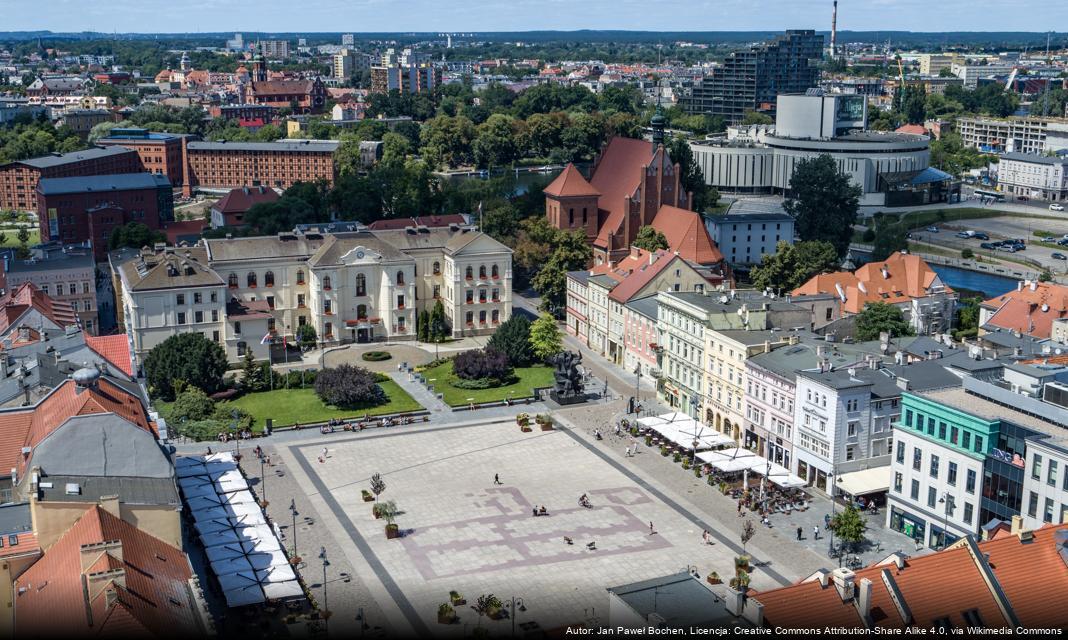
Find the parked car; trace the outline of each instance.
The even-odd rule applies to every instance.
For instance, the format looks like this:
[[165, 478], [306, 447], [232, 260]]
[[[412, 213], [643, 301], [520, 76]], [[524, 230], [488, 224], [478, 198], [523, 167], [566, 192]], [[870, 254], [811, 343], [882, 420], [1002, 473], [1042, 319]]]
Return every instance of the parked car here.
[[964, 231], [962, 231], [955, 234], [956, 237], [961, 238], [968, 238], [973, 237], [974, 234], [969, 234], [971, 233]]
[[1051, 258], [1057, 260], [1068, 260], [1068, 256], [1062, 253], [1058, 252], [1054, 252], [1051, 254]]
[[1053, 211], [1063, 212], [1065, 209], [1064, 205], [1059, 203], [1051, 203], [1048, 208]]
[[925, 229], [927, 232], [934, 233], [938, 233], [939, 231], [938, 227], [936, 226], [930, 226]]
[[981, 232], [976, 232], [972, 237], [976, 239], [983, 240], [989, 240], [989, 236], [985, 233]]
[[1030, 197], [1021, 195], [1016, 198], [1019, 201], [1028, 201]]
[[998, 250], [1014, 253], [1018, 250], [1015, 245], [1008, 245], [1004, 244], [999, 246], [998, 245]]
[[1068, 246], [1068, 238], [1062, 238], [1056, 242], [1057, 245], [1062, 246]]
[[1041, 239], [1042, 242], [1051, 243], [1055, 243], [1057, 240], [1057, 238], [1051, 236], [1047, 236], [1042, 238]]
[[979, 245], [981, 249], [994, 250], [996, 249], [998, 245], [994, 243], [988, 242], [983, 242]]

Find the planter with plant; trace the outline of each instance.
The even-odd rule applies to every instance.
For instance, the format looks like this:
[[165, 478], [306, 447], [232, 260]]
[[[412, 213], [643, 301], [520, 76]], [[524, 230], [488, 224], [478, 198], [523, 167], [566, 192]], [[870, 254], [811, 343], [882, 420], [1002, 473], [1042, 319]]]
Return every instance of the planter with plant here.
[[710, 585], [714, 585], [721, 584], [722, 581], [716, 571], [712, 571], [706, 577], [707, 581]]
[[681, 461], [682, 457], [681, 453], [676, 451], [673, 455], [673, 461], [677, 463]]
[[553, 430], [553, 423], [551, 419], [548, 415], [542, 414], [538, 414], [536, 417], [536, 421], [540, 426], [541, 430], [544, 431]]
[[743, 593], [747, 592], [750, 584], [750, 577], [748, 572], [744, 571], [740, 571], [735, 577], [731, 579], [729, 584], [730, 588]]
[[750, 569], [750, 557], [747, 555], [743, 555], [735, 557], [735, 570], [737, 575], [743, 572], [748, 572]]
[[521, 427], [529, 426], [530, 422], [530, 417], [528, 413], [519, 413], [516, 417], [517, 425]]
[[372, 512], [375, 519], [380, 519], [382, 516], [382, 510], [385, 504], [381, 503], [375, 503], [372, 508]]
[[374, 502], [374, 496], [367, 490], [361, 490], [362, 498], [364, 502]]
[[387, 539], [393, 539], [399, 537], [399, 528], [395, 521], [398, 511], [395, 501], [390, 500], [383, 503], [378, 503], [380, 517], [386, 520], [385, 532]]
[[503, 604], [499, 598], [492, 596], [487, 604], [486, 611], [487, 618], [488, 617], [495, 620], [501, 617], [503, 609]]
[[725, 482], [720, 482], [719, 487], [720, 490], [722, 494], [726, 495], [728, 492], [729, 487], [727, 483]]
[[693, 469], [695, 477], [701, 477], [702, 473], [702, 471], [701, 466], [694, 466]]
[[653, 439], [651, 435], [646, 435], [645, 438], [645, 444], [646, 446], [650, 446], [652, 445], [652, 441]]
[[452, 589], [449, 594], [450, 598], [450, 601], [453, 606], [460, 606], [466, 604], [466, 600], [464, 598], [462, 594]]
[[437, 619], [440, 624], [451, 624], [456, 620], [455, 609], [448, 603], [443, 603], [438, 607]]
[[683, 469], [689, 469], [690, 467], [690, 459], [685, 457], [682, 461], [681, 465]]

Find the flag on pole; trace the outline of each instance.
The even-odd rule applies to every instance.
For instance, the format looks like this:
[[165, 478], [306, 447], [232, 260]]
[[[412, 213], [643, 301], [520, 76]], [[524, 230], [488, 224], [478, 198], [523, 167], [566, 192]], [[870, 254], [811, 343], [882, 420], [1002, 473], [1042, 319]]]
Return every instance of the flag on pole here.
[[478, 205], [479, 225], [479, 229], [481, 232], [482, 223], [483, 205], [483, 201], [482, 203], [481, 199]]
[[272, 332], [268, 331], [261, 340], [260, 345], [266, 344], [270, 341], [271, 337], [271, 333]]

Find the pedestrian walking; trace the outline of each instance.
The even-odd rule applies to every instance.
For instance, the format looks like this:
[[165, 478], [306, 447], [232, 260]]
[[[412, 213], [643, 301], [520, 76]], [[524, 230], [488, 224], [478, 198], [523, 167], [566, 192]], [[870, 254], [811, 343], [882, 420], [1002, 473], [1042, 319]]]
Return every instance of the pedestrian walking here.
[[656, 534], [655, 533], [655, 531], [654, 526], [652, 521], [650, 521], [649, 524], [650, 535]]
[[328, 448], [324, 447], [322, 451], [321, 457], [325, 460], [328, 456]]
[[496, 474], [495, 472], [494, 480], [494, 484], [496, 485], [500, 485], [502, 484], [499, 479], [499, 474]]
[[272, 466], [272, 462], [271, 455], [267, 453], [266, 458], [266, 463], [267, 467], [271, 467]]
[[814, 536], [814, 540], [818, 540], [819, 538], [819, 527], [814, 525], [813, 530]]
[[798, 541], [802, 540], [803, 532], [802, 527], [798, 526], [796, 530], [796, 537]]
[[707, 545], [709, 541], [708, 539], [709, 535], [708, 531], [704, 530], [702, 535], [703, 543]]

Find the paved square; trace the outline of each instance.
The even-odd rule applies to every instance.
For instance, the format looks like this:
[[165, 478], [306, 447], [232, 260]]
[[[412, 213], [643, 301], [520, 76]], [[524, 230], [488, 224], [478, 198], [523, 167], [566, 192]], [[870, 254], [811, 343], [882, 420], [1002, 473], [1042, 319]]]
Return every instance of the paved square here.
[[[471, 604], [481, 594], [492, 593], [508, 604], [512, 596], [521, 596], [528, 611], [518, 613], [517, 623], [536, 621], [543, 630], [592, 618], [607, 623], [607, 587], [676, 572], [694, 564], [702, 577], [713, 568], [725, 577], [733, 567], [734, 552], [723, 544], [704, 545], [700, 527], [564, 431], [521, 433], [513, 422], [410, 431], [388, 431], [331, 443], [327, 462], [317, 462], [323, 445], [293, 446], [290, 451], [309, 476], [312, 491], [320, 491], [338, 521], [338, 541], [351, 547], [358, 573], [370, 584], [380, 580], [382, 588], [372, 590], [379, 605], [404, 618], [414, 631], [459, 635], [477, 623], [477, 614], [468, 607], [456, 607], [461, 622], [450, 627], [436, 623], [437, 606], [448, 600], [450, 590], [460, 591]], [[404, 537], [387, 541], [383, 521], [375, 519], [360, 494], [376, 471], [387, 484], [382, 500], [394, 500], [402, 514], [396, 519]], [[753, 575], [752, 587], [762, 590], [779, 585], [759, 571]], [[483, 620], [483, 624], [508, 632], [512, 622]], [[594, 508], [579, 507], [578, 498], [586, 492]], [[534, 506], [545, 506], [548, 516], [532, 516]], [[343, 604], [331, 602], [331, 608], [344, 616]]]

